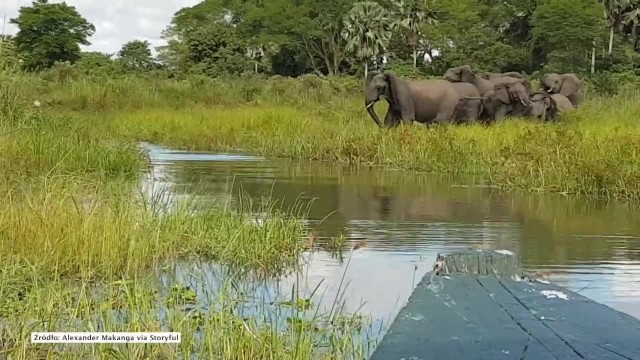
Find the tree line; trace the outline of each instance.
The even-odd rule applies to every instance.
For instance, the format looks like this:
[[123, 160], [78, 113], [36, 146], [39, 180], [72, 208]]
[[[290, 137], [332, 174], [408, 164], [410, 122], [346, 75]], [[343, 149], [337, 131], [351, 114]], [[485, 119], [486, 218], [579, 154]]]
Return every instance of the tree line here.
[[640, 0], [385, 0], [375, 1], [327, 0], [205, 0], [194, 6], [179, 10], [162, 34], [168, 45], [157, 48], [159, 54], [154, 58], [148, 42], [136, 40], [126, 43], [116, 55], [80, 51], [80, 45], [89, 45], [96, 28], [74, 8], [64, 3], [50, 3], [46, 0], [36, 0], [29, 6], [21, 7], [18, 16], [9, 21], [20, 29], [14, 37], [3, 36], [0, 45], [0, 57], [5, 65], [11, 63], [29, 71], [39, 71], [63, 62], [89, 70], [98, 68], [109, 72], [140, 72], [162, 70], [172, 77], [183, 77], [193, 74], [209, 76], [240, 75], [251, 73], [291, 76], [313, 73], [320, 75], [364, 75], [371, 70], [391, 69], [398, 73], [414, 75], [439, 75], [451, 67], [467, 64], [479, 71], [503, 72], [512, 71], [531, 73], [542, 71], [588, 73], [607, 71], [640, 73]]

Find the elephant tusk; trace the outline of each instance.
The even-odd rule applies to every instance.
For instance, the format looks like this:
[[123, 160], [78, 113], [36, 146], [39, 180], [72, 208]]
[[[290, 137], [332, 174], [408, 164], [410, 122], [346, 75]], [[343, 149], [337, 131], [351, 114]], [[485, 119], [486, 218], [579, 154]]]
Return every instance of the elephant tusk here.
[[521, 103], [526, 107], [530, 106], [528, 105], [530, 104], [528, 104], [523, 100], [521, 100]]
[[551, 93], [553, 90], [554, 89], [550, 88], [547, 90], [547, 93]]
[[371, 107], [375, 104], [375, 101], [373, 101], [368, 104], [366, 106], [367, 109]]

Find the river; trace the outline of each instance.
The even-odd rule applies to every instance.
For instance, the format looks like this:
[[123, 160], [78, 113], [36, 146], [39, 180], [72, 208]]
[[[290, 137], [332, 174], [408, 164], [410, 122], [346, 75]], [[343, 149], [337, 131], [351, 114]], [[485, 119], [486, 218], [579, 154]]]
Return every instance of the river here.
[[[263, 158], [250, 155], [176, 151], [145, 143], [152, 166], [150, 174], [144, 181], [143, 187], [149, 194], [161, 190], [176, 197], [195, 196], [202, 199], [223, 200], [242, 191], [256, 201], [267, 196], [285, 208], [291, 207], [298, 201], [314, 200], [307, 212], [308, 225], [315, 228], [320, 240], [343, 235], [347, 242], [342, 256], [328, 249], [313, 252], [304, 271], [304, 280], [310, 290], [321, 284], [320, 289], [325, 299], [333, 301], [339, 294], [347, 311], [357, 311], [372, 316], [375, 325], [385, 326], [394, 318], [424, 274], [429, 271], [438, 253], [467, 248], [508, 249], [520, 254], [526, 270], [546, 272], [549, 280], [613, 308], [640, 319], [640, 213], [623, 204], [615, 204], [553, 194], [543, 195], [520, 192], [504, 193], [487, 187], [469, 186], [469, 181], [459, 182], [432, 175], [413, 175], [403, 171], [374, 168], [357, 169], [322, 163]], [[284, 280], [279, 286], [290, 291], [293, 280]], [[349, 251], [356, 243], [364, 246], [360, 250]]]

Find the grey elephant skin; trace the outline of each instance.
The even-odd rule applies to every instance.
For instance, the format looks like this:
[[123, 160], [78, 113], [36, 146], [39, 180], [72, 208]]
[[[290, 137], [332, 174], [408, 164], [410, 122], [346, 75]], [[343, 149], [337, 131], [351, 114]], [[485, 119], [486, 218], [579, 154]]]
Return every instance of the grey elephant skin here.
[[525, 116], [547, 121], [553, 121], [557, 119], [557, 117], [569, 112], [575, 111], [575, 108], [566, 96], [559, 94], [550, 94], [546, 92], [538, 92], [531, 95], [531, 104], [528, 108]]
[[[526, 112], [526, 108], [530, 103], [530, 83], [526, 78], [509, 76], [509, 73], [501, 74], [494, 74], [489, 80], [475, 74], [469, 65], [462, 65], [462, 66], [451, 68], [446, 71], [443, 77], [444, 79], [453, 83], [463, 82], [473, 84], [477, 88], [481, 95], [483, 103], [483, 111], [482, 118], [491, 121], [499, 120], [507, 116], [521, 116]], [[475, 99], [472, 97], [465, 97], [465, 99]]]
[[488, 91], [493, 90], [494, 83], [491, 80], [482, 78], [474, 73], [469, 65], [462, 65], [462, 66], [451, 68], [447, 70], [443, 76], [443, 79], [453, 83], [457, 82], [461, 82], [468, 83], [475, 85], [479, 91], [481, 96], [484, 96]]
[[555, 94], [561, 94], [568, 98], [572, 105], [576, 108], [582, 103], [582, 82], [575, 74], [571, 73], [560, 74], [554, 73], [549, 73], [540, 77], [540, 84], [548, 93]]
[[460, 96], [459, 100], [454, 116], [454, 121], [457, 123], [470, 123], [475, 122], [480, 119], [480, 116], [483, 110], [483, 100], [480, 96], [479, 90], [472, 84], [460, 82], [451, 83]]
[[480, 75], [480, 76], [485, 79], [492, 80], [501, 77], [507, 76], [511, 77], [524, 79], [523, 75], [517, 72], [494, 73], [491, 72], [487, 72]]
[[[378, 126], [392, 127], [397, 126], [400, 122], [409, 123], [416, 121], [422, 123], [448, 123], [453, 120], [460, 98], [459, 94], [451, 83], [445, 80], [409, 80], [400, 78], [390, 73], [374, 73], [369, 74], [365, 87], [365, 105], [369, 114]], [[380, 121], [373, 107], [381, 97], [385, 98], [389, 106], [383, 125]]]

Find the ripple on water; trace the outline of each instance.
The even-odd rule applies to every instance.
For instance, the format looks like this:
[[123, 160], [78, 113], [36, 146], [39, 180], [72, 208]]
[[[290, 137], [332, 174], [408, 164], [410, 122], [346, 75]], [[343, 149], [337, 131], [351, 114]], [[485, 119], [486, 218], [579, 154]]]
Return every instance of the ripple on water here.
[[[149, 153], [153, 169], [142, 185], [148, 195], [158, 188], [172, 195], [165, 198], [169, 202], [184, 196], [193, 196], [205, 202], [236, 197], [240, 190], [253, 199], [268, 197], [278, 201], [284, 209], [292, 208], [296, 200], [313, 200], [306, 224], [318, 233], [321, 249], [309, 255], [308, 264], [304, 270], [304, 290], [311, 291], [322, 281], [320, 291], [329, 306], [337, 296], [345, 299], [345, 310], [360, 310], [371, 315], [378, 325], [394, 316], [408, 298], [416, 284], [431, 267], [438, 253], [467, 248], [507, 249], [519, 253], [527, 270], [550, 272], [550, 280], [602, 303], [640, 318], [640, 214], [621, 205], [593, 203], [583, 199], [560, 196], [515, 193], [502, 194], [485, 187], [466, 186], [459, 179], [455, 183], [445, 178], [368, 168], [354, 169], [326, 164], [267, 159], [244, 154], [175, 151], [145, 143], [144, 147]], [[271, 291], [290, 292], [296, 277], [286, 277], [271, 285]], [[339, 252], [327, 243], [342, 234], [347, 241]], [[367, 246], [350, 252], [354, 245], [365, 241]], [[344, 293], [339, 292], [343, 276], [347, 287]]]

